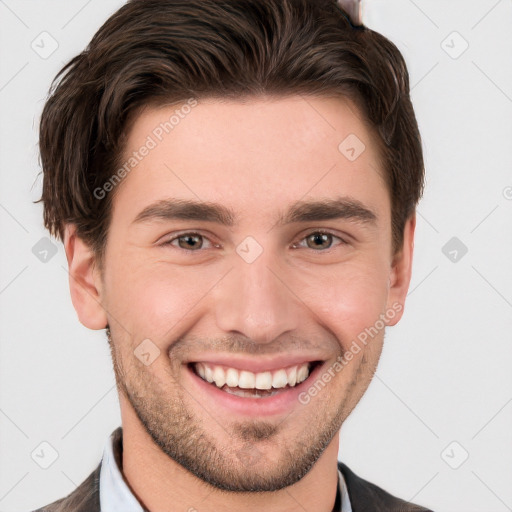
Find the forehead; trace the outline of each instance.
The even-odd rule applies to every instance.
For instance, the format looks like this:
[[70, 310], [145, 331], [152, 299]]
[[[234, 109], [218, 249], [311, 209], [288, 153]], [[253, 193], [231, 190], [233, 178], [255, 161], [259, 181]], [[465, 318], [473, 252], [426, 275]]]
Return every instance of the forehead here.
[[114, 209], [128, 208], [135, 214], [149, 203], [169, 196], [229, 204], [235, 210], [275, 209], [276, 204], [288, 203], [309, 197], [330, 197], [350, 195], [373, 202], [385, 202], [388, 196], [374, 137], [356, 107], [350, 102], [341, 98], [293, 96], [277, 98], [254, 98], [242, 100], [208, 99], [144, 109], [132, 124], [121, 160], [127, 172], [115, 192]]

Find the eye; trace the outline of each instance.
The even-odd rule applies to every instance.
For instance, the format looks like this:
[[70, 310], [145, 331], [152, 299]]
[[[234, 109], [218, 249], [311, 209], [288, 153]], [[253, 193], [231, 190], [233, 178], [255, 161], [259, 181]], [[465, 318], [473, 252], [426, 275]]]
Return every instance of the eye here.
[[[348, 243], [336, 235], [326, 231], [318, 230], [307, 234], [300, 242], [305, 241], [306, 247], [320, 252], [331, 248], [333, 244], [333, 239], [338, 239], [341, 243], [337, 245], [345, 245]], [[301, 244], [293, 244], [293, 248], [300, 246], [305, 247]]]
[[[207, 241], [211, 247], [218, 247], [218, 245], [211, 243], [207, 237], [198, 233], [194, 232], [187, 232], [175, 236], [162, 243], [163, 246], [170, 245], [177, 247], [181, 249], [194, 252], [204, 248], [204, 242]], [[177, 241], [177, 245], [173, 243]]]
[[[197, 252], [200, 250], [220, 246], [213, 243], [205, 236], [196, 232], [186, 232], [174, 236], [161, 244], [163, 246], [170, 245], [183, 250], [191, 252]], [[300, 240], [300, 242], [292, 245], [293, 248], [304, 247], [320, 252], [330, 249], [333, 245], [333, 239], [339, 240], [339, 245], [345, 245], [348, 243], [339, 237], [327, 231], [317, 230], [310, 233]], [[205, 247], [205, 243], [210, 245]], [[306, 246], [303, 245], [305, 241]]]

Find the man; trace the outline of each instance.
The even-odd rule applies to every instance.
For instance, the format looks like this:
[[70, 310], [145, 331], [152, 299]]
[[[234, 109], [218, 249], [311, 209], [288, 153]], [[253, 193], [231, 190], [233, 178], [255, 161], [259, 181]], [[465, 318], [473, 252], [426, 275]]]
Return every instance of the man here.
[[389, 40], [357, 23], [333, 0], [132, 0], [115, 13], [96, 34], [87, 49], [66, 66], [42, 113], [40, 145], [44, 175], [43, 196], [45, 227], [63, 240], [68, 261], [72, 301], [82, 324], [91, 329], [107, 329], [119, 394], [123, 425], [108, 440], [101, 464], [71, 495], [40, 510], [57, 511], [295, 511], [335, 512], [427, 510], [397, 498], [358, 476], [337, 459], [340, 427], [366, 391], [378, 364], [386, 326], [399, 322], [411, 274], [416, 205], [422, 193], [424, 175], [420, 136], [410, 100], [407, 69], [398, 50]]

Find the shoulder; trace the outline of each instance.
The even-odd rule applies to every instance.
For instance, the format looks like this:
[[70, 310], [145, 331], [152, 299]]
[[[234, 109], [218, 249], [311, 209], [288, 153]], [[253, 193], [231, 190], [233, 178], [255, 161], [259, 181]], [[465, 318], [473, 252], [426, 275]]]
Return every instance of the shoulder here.
[[361, 512], [369, 510], [377, 512], [432, 512], [431, 510], [393, 496], [380, 487], [358, 476], [343, 463], [338, 461], [338, 466], [344, 477], [346, 483], [353, 512]]
[[99, 481], [101, 462], [94, 471], [71, 493], [66, 497], [48, 505], [38, 509], [33, 512], [100, 512], [99, 485]]

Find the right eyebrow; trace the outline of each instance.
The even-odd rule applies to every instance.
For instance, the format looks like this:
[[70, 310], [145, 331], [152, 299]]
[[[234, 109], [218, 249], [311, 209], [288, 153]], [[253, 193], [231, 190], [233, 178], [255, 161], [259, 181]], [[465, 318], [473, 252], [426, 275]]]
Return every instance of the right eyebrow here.
[[193, 200], [178, 199], [175, 198], [171, 199], [160, 200], [148, 206], [141, 211], [132, 222], [131, 224], [154, 220], [192, 220], [213, 222], [227, 226], [233, 226], [235, 223], [235, 216], [233, 212], [223, 205], [207, 202], [200, 202]]

